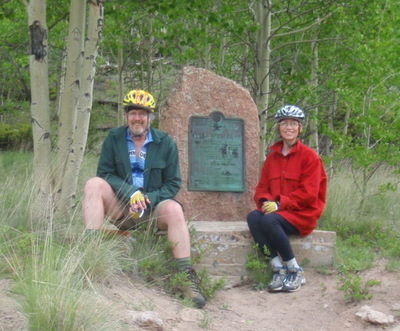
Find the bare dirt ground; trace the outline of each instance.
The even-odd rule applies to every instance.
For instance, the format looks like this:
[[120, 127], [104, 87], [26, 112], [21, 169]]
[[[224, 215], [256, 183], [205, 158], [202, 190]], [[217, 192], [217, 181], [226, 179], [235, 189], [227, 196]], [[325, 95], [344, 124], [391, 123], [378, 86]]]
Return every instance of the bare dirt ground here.
[[[307, 284], [299, 291], [294, 293], [281, 293], [271, 294], [265, 291], [255, 291], [248, 285], [218, 291], [202, 310], [186, 307], [179, 301], [159, 289], [148, 287], [142, 282], [123, 276], [116, 278], [109, 284], [98, 291], [99, 299], [114, 312], [112, 316], [121, 323], [121, 330], [238, 330], [242, 331], [265, 330], [400, 330], [400, 273], [390, 273], [385, 271], [383, 261], [371, 269], [359, 275], [365, 280], [378, 280], [382, 283], [370, 288], [373, 299], [353, 304], [345, 304], [336, 275], [323, 275], [312, 269], [306, 269]], [[26, 321], [10, 291], [11, 281], [3, 279], [0, 283], [0, 330], [26, 330]], [[389, 315], [393, 315], [395, 322], [386, 326], [375, 325], [362, 320], [356, 314], [364, 304], [373, 309]], [[139, 326], [136, 319], [145, 312], [153, 317], [153, 324]]]

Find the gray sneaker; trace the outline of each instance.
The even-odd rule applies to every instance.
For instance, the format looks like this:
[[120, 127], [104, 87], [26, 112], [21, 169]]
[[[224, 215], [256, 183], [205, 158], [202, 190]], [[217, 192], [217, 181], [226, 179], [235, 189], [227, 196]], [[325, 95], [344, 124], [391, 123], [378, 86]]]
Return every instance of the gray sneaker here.
[[276, 268], [273, 268], [273, 272], [272, 279], [268, 286], [268, 291], [271, 292], [278, 292], [282, 290], [284, 285], [284, 281], [287, 275], [287, 268], [285, 267], [280, 267]]
[[206, 301], [199, 288], [200, 281], [197, 275], [197, 274], [193, 268], [189, 268], [185, 272], [190, 283], [190, 285], [186, 286], [181, 286], [180, 289], [185, 297], [189, 298], [195, 305], [198, 308], [203, 308], [206, 303]]
[[288, 271], [286, 277], [283, 282], [284, 284], [282, 290], [282, 291], [287, 292], [294, 292], [300, 289], [302, 285], [306, 284], [306, 280], [304, 276], [304, 272], [302, 268], [288, 268]]

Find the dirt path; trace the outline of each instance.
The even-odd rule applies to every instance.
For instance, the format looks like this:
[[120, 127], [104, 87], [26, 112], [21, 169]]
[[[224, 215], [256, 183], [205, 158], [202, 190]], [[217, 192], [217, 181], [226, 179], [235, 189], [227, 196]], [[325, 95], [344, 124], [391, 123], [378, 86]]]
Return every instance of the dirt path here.
[[[378, 280], [382, 283], [373, 287], [369, 290], [373, 295], [373, 299], [355, 304], [344, 304], [343, 293], [338, 288], [336, 275], [323, 275], [312, 270], [306, 270], [307, 283], [300, 291], [288, 294], [284, 293], [271, 294], [264, 291], [254, 291], [248, 285], [225, 290], [219, 291], [203, 310], [199, 310], [186, 307], [177, 300], [157, 289], [146, 287], [145, 283], [139, 282], [133, 283], [132, 279], [122, 276], [113, 280], [110, 285], [99, 290], [99, 296], [101, 300], [113, 313], [115, 319], [121, 322], [121, 330], [142, 330], [135, 321], [136, 317], [144, 312], [150, 312], [162, 322], [162, 330], [238, 330], [242, 331], [265, 330], [375, 330], [383, 329], [400, 331], [400, 273], [387, 273], [381, 264], [361, 275], [364, 280]], [[0, 283], [0, 330], [26, 330], [25, 321], [22, 315], [18, 312], [16, 302], [9, 296], [10, 282], [3, 279]], [[395, 323], [385, 328], [367, 323], [354, 314], [364, 305], [369, 305], [375, 310], [395, 316]], [[156, 330], [154, 326], [145, 329]]]

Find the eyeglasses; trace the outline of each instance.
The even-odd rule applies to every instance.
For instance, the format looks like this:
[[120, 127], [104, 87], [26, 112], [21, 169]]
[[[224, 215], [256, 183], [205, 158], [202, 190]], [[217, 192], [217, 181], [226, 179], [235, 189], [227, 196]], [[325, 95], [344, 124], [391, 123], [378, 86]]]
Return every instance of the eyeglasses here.
[[131, 117], [135, 117], [144, 118], [148, 116], [148, 113], [146, 112], [135, 111], [131, 111], [126, 114]]
[[279, 121], [279, 126], [286, 127], [297, 127], [299, 126], [299, 122], [295, 121], [288, 122], [286, 121], [281, 121], [280, 123]]

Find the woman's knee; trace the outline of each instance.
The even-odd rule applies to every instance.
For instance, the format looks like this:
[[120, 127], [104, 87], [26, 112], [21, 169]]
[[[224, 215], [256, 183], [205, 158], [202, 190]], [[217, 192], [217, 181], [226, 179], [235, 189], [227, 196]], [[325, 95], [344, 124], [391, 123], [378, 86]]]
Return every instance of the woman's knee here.
[[265, 214], [261, 221], [260, 220], [260, 225], [264, 230], [265, 231], [272, 234], [273, 233], [275, 233], [281, 226], [277, 218], [277, 215], [273, 213], [268, 213], [270, 214]]
[[260, 220], [261, 216], [262, 216], [260, 212], [257, 210], [255, 210], [251, 212], [247, 215], [247, 222], [250, 229], [258, 227]]

